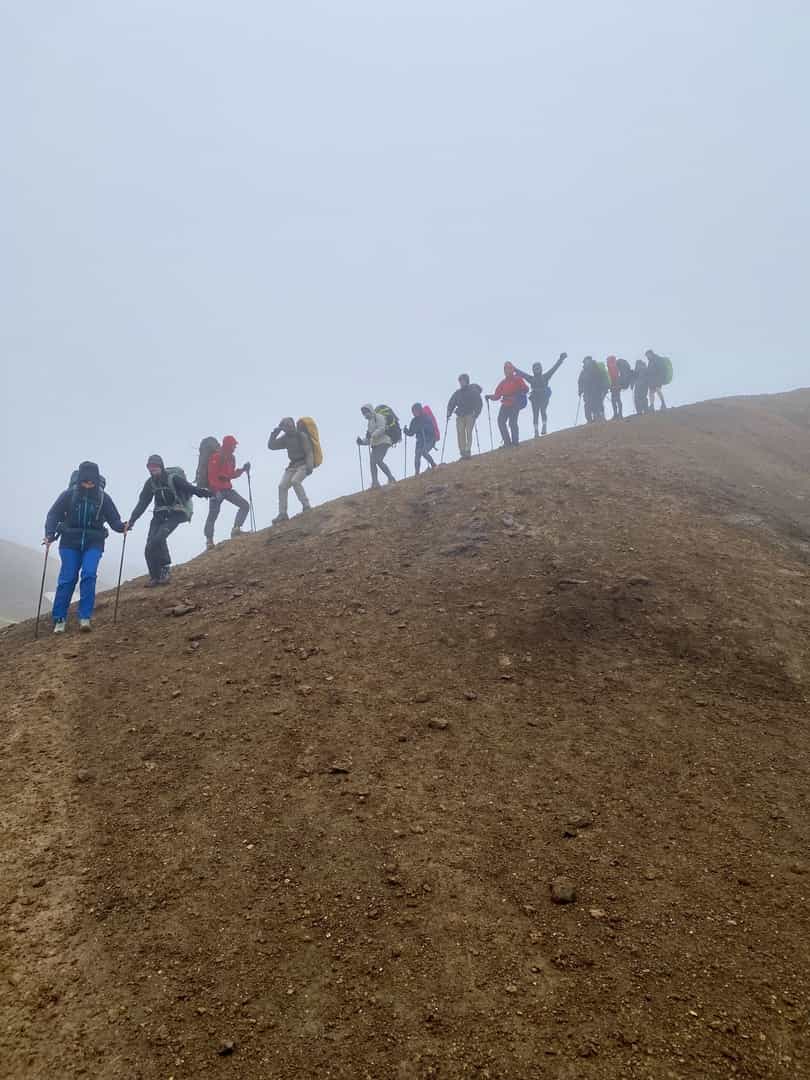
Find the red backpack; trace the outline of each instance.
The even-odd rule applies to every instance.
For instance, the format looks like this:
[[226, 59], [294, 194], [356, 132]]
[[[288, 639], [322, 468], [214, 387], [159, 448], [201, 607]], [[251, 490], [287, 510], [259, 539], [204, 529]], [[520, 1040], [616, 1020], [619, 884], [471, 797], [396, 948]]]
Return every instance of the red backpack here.
[[430, 418], [432, 424], [435, 438], [435, 443], [439, 443], [441, 439], [441, 431], [437, 420], [430, 407], [423, 404], [422, 409], [423, 413]]
[[616, 357], [614, 355], [607, 358], [606, 364], [611, 382], [614, 386], [620, 383], [621, 379], [620, 373]]

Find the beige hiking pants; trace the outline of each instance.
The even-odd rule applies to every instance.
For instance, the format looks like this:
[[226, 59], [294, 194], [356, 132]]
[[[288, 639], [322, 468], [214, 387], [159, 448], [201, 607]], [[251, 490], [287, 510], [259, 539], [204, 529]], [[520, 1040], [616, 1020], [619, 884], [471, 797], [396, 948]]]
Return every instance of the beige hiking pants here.
[[457, 414], [456, 421], [459, 450], [462, 457], [470, 457], [471, 455], [475, 418], [473, 414], [463, 416]]

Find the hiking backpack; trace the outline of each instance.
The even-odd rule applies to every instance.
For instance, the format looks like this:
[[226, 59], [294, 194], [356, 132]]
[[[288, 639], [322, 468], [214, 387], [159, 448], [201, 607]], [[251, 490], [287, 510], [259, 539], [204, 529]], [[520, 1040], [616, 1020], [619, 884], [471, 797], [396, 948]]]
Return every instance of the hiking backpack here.
[[659, 357], [659, 372], [662, 379], [662, 385], [664, 386], [669, 385], [672, 381], [674, 373], [673, 365], [670, 357]]
[[629, 363], [626, 359], [620, 358], [617, 362], [617, 366], [619, 374], [619, 388], [626, 391], [632, 384], [633, 380], [633, 372]]
[[402, 432], [399, 420], [395, 413], [389, 406], [383, 405], [377, 405], [375, 411], [386, 419], [386, 432], [391, 442], [392, 446], [399, 444], [402, 439]]
[[434, 445], [438, 444], [441, 439], [441, 431], [437, 419], [429, 406], [423, 404], [423, 414], [427, 416], [430, 420], [433, 428], [434, 436]]
[[518, 412], [526, 408], [528, 401], [528, 397], [526, 392], [520, 392], [515, 395], [515, 402]]
[[595, 365], [599, 373], [601, 382], [602, 383], [601, 390], [605, 395], [610, 388], [611, 382], [606, 364], [602, 361], [598, 361]]
[[297, 426], [300, 431], [304, 431], [308, 436], [312, 445], [313, 451], [313, 467], [316, 468], [322, 464], [323, 460], [323, 453], [317, 425], [313, 418], [309, 417], [303, 417], [298, 420]]
[[203, 439], [200, 444], [199, 449], [198, 463], [195, 480], [195, 485], [199, 487], [208, 487], [208, 467], [210, 458], [214, 452], [220, 451], [221, 447], [219, 442], [215, 437], [211, 436]]
[[[165, 472], [169, 489], [175, 501], [174, 506], [170, 509], [185, 513], [187, 521], [190, 521], [193, 515], [193, 501], [191, 496], [186, 497], [179, 494], [175, 486], [175, 479], [178, 477], [185, 481], [187, 479], [184, 468], [175, 466], [173, 467], [165, 467]], [[151, 484], [156, 493], [161, 485], [155, 483], [154, 477]]]

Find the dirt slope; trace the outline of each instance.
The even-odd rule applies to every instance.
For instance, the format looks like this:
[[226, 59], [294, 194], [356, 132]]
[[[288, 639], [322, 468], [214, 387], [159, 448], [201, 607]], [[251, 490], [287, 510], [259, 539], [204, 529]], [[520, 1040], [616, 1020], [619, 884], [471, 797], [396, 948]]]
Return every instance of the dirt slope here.
[[[275, 530], [229, 543], [177, 570], [175, 585], [161, 592], [125, 585], [118, 627], [104, 599], [92, 638], [30, 641], [30, 623], [1, 633], [0, 1073], [11, 1077], [186, 1078], [648, 1078], [793, 1077], [810, 1075], [810, 855], [810, 587], [810, 391], [782, 397], [711, 403], [640, 421], [570, 432], [450, 467], [375, 495], [349, 496]], [[549, 883], [563, 876], [576, 886], [575, 904], [552, 904]], [[184, 616], [165, 614], [179, 603], [195, 608]]]

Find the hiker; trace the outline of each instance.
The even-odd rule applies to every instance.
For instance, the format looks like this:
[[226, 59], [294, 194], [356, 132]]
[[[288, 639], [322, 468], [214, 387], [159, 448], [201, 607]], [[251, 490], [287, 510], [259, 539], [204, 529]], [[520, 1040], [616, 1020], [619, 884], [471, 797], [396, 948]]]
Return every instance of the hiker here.
[[287, 450], [289, 461], [279, 485], [279, 511], [272, 523], [277, 524], [288, 521], [288, 496], [290, 488], [293, 488], [304, 512], [309, 511], [311, 506], [302, 481], [313, 472], [315, 466], [313, 444], [305, 425], [300, 420], [297, 427], [293, 417], [284, 417], [271, 433], [268, 442], [268, 450]]
[[605, 421], [604, 401], [611, 383], [604, 364], [597, 364], [590, 355], [584, 358], [578, 382], [579, 395], [583, 399], [586, 422], [590, 423]]
[[606, 365], [610, 381], [611, 404], [613, 414], [611, 419], [615, 420], [623, 419], [623, 411], [621, 377], [617, 358], [612, 355], [607, 358]]
[[[531, 375], [516, 368], [516, 374], [526, 380], [531, 388], [529, 399], [532, 405], [534, 433], [535, 437], [547, 434], [547, 411], [552, 393], [549, 383], [551, 379], [561, 366], [567, 357], [567, 353], [562, 352], [557, 361], [548, 372], [544, 372], [542, 363], [534, 363]], [[542, 417], [542, 431], [539, 430], [539, 421]]]
[[497, 420], [504, 447], [519, 445], [518, 413], [526, 406], [529, 387], [511, 363], [507, 362], [504, 366], [504, 377], [491, 395], [487, 395], [487, 401], [501, 400], [501, 407], [499, 411]]
[[190, 522], [193, 511], [191, 497], [210, 498], [212, 494], [208, 489], [191, 484], [186, 478], [183, 470], [178, 467], [166, 468], [160, 455], [152, 453], [147, 460], [146, 466], [149, 475], [139, 496], [138, 501], [129, 518], [127, 530], [131, 529], [154, 500], [154, 509], [145, 547], [145, 558], [149, 574], [148, 588], [170, 584], [171, 557], [167, 542], [168, 538], [179, 525]]
[[236, 467], [234, 452], [238, 444], [235, 436], [227, 435], [223, 438], [221, 449], [212, 452], [208, 462], [208, 482], [207, 487], [211, 492], [208, 514], [204, 529], [207, 551], [214, 547], [214, 530], [223, 502], [228, 502], [237, 507], [234, 524], [230, 534], [232, 538], [242, 535], [242, 527], [249, 513], [250, 503], [231, 487], [233, 480], [250, 471], [250, 462], [246, 462], [240, 469]]
[[482, 387], [477, 384], [471, 384], [469, 374], [462, 374], [458, 376], [459, 388], [452, 394], [447, 406], [447, 421], [455, 412], [458, 444], [461, 460], [469, 459], [472, 455], [472, 441], [476, 422], [483, 408]]
[[645, 360], [639, 358], [633, 371], [632, 382], [634, 397], [634, 403], [636, 415], [644, 415], [650, 411], [650, 387], [648, 367]]
[[388, 431], [389, 425], [387, 416], [383, 412], [377, 411], [369, 404], [365, 404], [360, 411], [367, 421], [367, 432], [364, 438], [358, 437], [356, 441], [358, 446], [366, 445], [370, 447], [370, 464], [372, 480], [371, 488], [380, 488], [378, 470], [383, 472], [389, 484], [396, 483], [395, 478], [383, 460], [392, 444], [392, 438]]
[[422, 458], [426, 461], [432, 470], [437, 466], [430, 453], [435, 447], [437, 440], [435, 421], [431, 414], [425, 411], [421, 403], [415, 403], [412, 407], [413, 418], [410, 425], [403, 429], [405, 436], [415, 438], [415, 448], [414, 469], [416, 477], [420, 475]]
[[47, 514], [45, 523], [43, 544], [49, 546], [59, 537], [61, 567], [52, 612], [54, 633], [66, 631], [68, 610], [80, 574], [79, 627], [82, 632], [90, 631], [95, 602], [98, 566], [103, 553], [108, 533], [105, 524], [118, 533], [124, 533], [127, 528], [110, 496], [105, 491], [105, 482], [96, 463], [85, 460], [72, 475], [69, 488], [60, 494]]
[[658, 397], [660, 401], [660, 411], [665, 411], [667, 407], [663, 394], [663, 387], [671, 382], [673, 372], [671, 360], [667, 357], [656, 354], [653, 350], [649, 349], [645, 354], [647, 365], [649, 384], [649, 394], [650, 412], [655, 412], [655, 398]]

